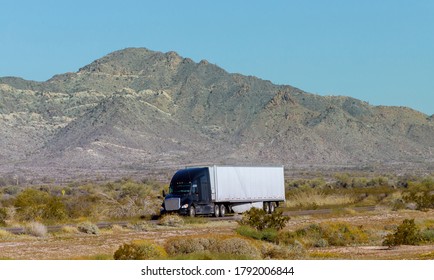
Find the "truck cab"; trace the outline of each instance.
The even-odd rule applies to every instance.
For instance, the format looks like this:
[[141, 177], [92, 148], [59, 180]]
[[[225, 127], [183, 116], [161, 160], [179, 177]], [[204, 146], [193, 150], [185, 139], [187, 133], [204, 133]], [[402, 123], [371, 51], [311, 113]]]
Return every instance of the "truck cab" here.
[[174, 176], [173, 176], [169, 186], [169, 192], [165, 197], [162, 205], [161, 214], [173, 212], [176, 212], [183, 215], [195, 216], [197, 214], [213, 214], [213, 209], [211, 201], [211, 194], [209, 170], [206, 166], [202, 168], [189, 168], [177, 171]]

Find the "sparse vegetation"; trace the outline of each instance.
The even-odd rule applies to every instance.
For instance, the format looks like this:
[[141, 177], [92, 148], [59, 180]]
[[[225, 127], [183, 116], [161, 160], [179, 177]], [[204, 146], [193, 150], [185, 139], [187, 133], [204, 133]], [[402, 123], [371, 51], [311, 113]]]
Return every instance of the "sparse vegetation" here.
[[[287, 218], [279, 213], [267, 214], [261, 209], [254, 209], [245, 213], [238, 226], [233, 222], [217, 222], [205, 217], [194, 218], [175, 215], [164, 215], [155, 223], [146, 219], [158, 211], [162, 200], [159, 196], [164, 185], [150, 181], [137, 182], [129, 179], [124, 179], [108, 183], [99, 183], [71, 184], [67, 186], [46, 186], [30, 187], [12, 186], [0, 188], [0, 226], [26, 228], [26, 234], [14, 235], [6, 231], [0, 231], [0, 242], [14, 239], [25, 240], [35, 240], [34, 236], [72, 240], [78, 238], [90, 240], [104, 239], [110, 236], [134, 236], [138, 239], [142, 238], [139, 231], [147, 231], [146, 236], [154, 236], [155, 240], [150, 239], [145, 247], [159, 246], [160, 253], [159, 257], [133, 255], [140, 251], [134, 243], [124, 239], [116, 244], [112, 251], [95, 251], [86, 256], [81, 252], [76, 257], [82, 259], [107, 259], [114, 258], [114, 253], [124, 243], [122, 250], [130, 258], [187, 259], [339, 259], [351, 257], [350, 253], [340, 252], [339, 247], [346, 246], [349, 251], [353, 246], [378, 245], [397, 246], [401, 244], [420, 244], [424, 247], [434, 244], [434, 224], [430, 200], [433, 193], [432, 179], [427, 178], [381, 176], [370, 178], [338, 176], [331, 180], [321, 179], [287, 181], [287, 198], [306, 200], [297, 206], [293, 200], [290, 208], [297, 209], [333, 208], [334, 210], [315, 221], [315, 215], [309, 225], [297, 216], [289, 224]], [[360, 219], [361, 212], [351, 206], [378, 205], [374, 213], [384, 212], [387, 223], [383, 224], [371, 220], [371, 213], [366, 213], [366, 220]], [[110, 229], [99, 230], [95, 224], [86, 221], [98, 222], [102, 220], [116, 221], [121, 220], [129, 221], [127, 229], [115, 226]], [[45, 225], [72, 224], [77, 226], [63, 226], [59, 232], [47, 233]], [[167, 230], [176, 236], [169, 238], [159, 236], [159, 230]], [[192, 228], [199, 231], [216, 233], [190, 236]], [[28, 225], [32, 222], [38, 222], [42, 227], [31, 231]], [[416, 257], [429, 258], [430, 254], [425, 248]], [[409, 220], [400, 225], [396, 225], [396, 217]], [[9, 254], [1, 254], [6, 258], [13, 255]], [[224, 231], [218, 234], [222, 224]], [[138, 204], [129, 204], [133, 199]], [[145, 197], [144, 201], [139, 201], [141, 196]], [[389, 252], [395, 252], [401, 249], [397, 248]], [[330, 217], [334, 221], [327, 221]]]
[[6, 221], [17, 222], [39, 221], [48, 224], [57, 224], [86, 219], [99, 220], [114, 220], [118, 219], [125, 220], [149, 217], [158, 213], [161, 202], [159, 196], [164, 185], [150, 180], [145, 180], [138, 182], [128, 179], [123, 179], [113, 182], [97, 184], [93, 183], [86, 183], [82, 184], [72, 183], [67, 186], [35, 186], [31, 187], [9, 186], [0, 189], [0, 225], [5, 225]]

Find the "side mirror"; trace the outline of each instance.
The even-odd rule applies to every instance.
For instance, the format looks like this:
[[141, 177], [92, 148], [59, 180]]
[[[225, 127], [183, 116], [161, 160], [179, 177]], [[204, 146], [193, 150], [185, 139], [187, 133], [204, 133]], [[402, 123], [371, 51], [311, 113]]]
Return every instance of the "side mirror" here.
[[166, 194], [165, 190], [162, 190], [162, 194], [163, 198], [167, 195]]

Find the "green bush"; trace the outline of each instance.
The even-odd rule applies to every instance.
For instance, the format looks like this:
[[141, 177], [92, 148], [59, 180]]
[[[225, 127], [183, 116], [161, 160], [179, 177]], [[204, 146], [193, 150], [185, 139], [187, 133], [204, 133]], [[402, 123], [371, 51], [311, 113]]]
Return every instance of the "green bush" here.
[[280, 230], [284, 228], [286, 224], [289, 219], [287, 216], [283, 216], [281, 211], [276, 211], [271, 214], [267, 214], [263, 209], [255, 208], [251, 208], [250, 210], [245, 212], [241, 221], [239, 221], [239, 225], [247, 225], [258, 230], [271, 229]]
[[426, 229], [422, 231], [421, 232], [421, 240], [426, 243], [430, 243], [430, 244], [434, 243], [434, 229]]
[[99, 234], [99, 230], [98, 226], [90, 222], [83, 222], [79, 224], [78, 223], [77, 228], [78, 230], [83, 233], [90, 234], [98, 235]]
[[383, 245], [391, 247], [401, 245], [418, 245], [422, 239], [419, 228], [418, 228], [413, 219], [406, 219], [399, 225], [394, 233], [388, 234], [383, 242]]
[[403, 198], [405, 202], [410, 203], [416, 203], [418, 210], [430, 209], [434, 209], [434, 180], [431, 178], [426, 178], [420, 182], [409, 182], [407, 191], [403, 192]]
[[278, 232], [276, 229], [272, 228], [262, 230], [258, 230], [249, 226], [245, 225], [241, 225], [243, 226], [239, 226], [236, 230], [237, 233], [243, 236], [249, 237], [254, 239], [267, 241], [270, 242], [276, 242], [278, 238]]
[[120, 246], [115, 252], [113, 258], [116, 260], [139, 260], [160, 259], [164, 259], [167, 255], [163, 248], [147, 241], [138, 242], [126, 243]]

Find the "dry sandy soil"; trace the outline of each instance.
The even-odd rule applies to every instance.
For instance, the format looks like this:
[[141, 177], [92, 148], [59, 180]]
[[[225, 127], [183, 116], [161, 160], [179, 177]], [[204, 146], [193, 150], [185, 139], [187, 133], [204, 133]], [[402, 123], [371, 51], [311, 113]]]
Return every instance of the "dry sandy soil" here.
[[[146, 231], [120, 230], [110, 230], [102, 231], [100, 235], [72, 234], [53, 234], [48, 237], [40, 238], [24, 236], [14, 237], [9, 240], [0, 241], [0, 259], [35, 259], [39, 260], [46, 259], [83, 259], [100, 255], [112, 255], [121, 244], [135, 240], [149, 239], [161, 244], [168, 238], [178, 236], [216, 234], [233, 234], [237, 224], [235, 220], [223, 221], [211, 221], [207, 223], [195, 225], [186, 225], [179, 228], [155, 226]], [[417, 221], [434, 220], [434, 211], [423, 212], [419, 211], [402, 211], [394, 212], [380, 209], [375, 211], [363, 212], [346, 211], [328, 214], [292, 216], [287, 225], [287, 230], [294, 230], [313, 223], [334, 222], [346, 222], [350, 224], [362, 226], [369, 230], [378, 231], [380, 235], [388, 232], [380, 230], [390, 225], [398, 225], [405, 219], [413, 218]], [[313, 248], [308, 249], [308, 259], [434, 259], [434, 245], [408, 246], [401, 246], [391, 249], [380, 245], [381, 235], [377, 240], [373, 240], [371, 245], [361, 246]]]

